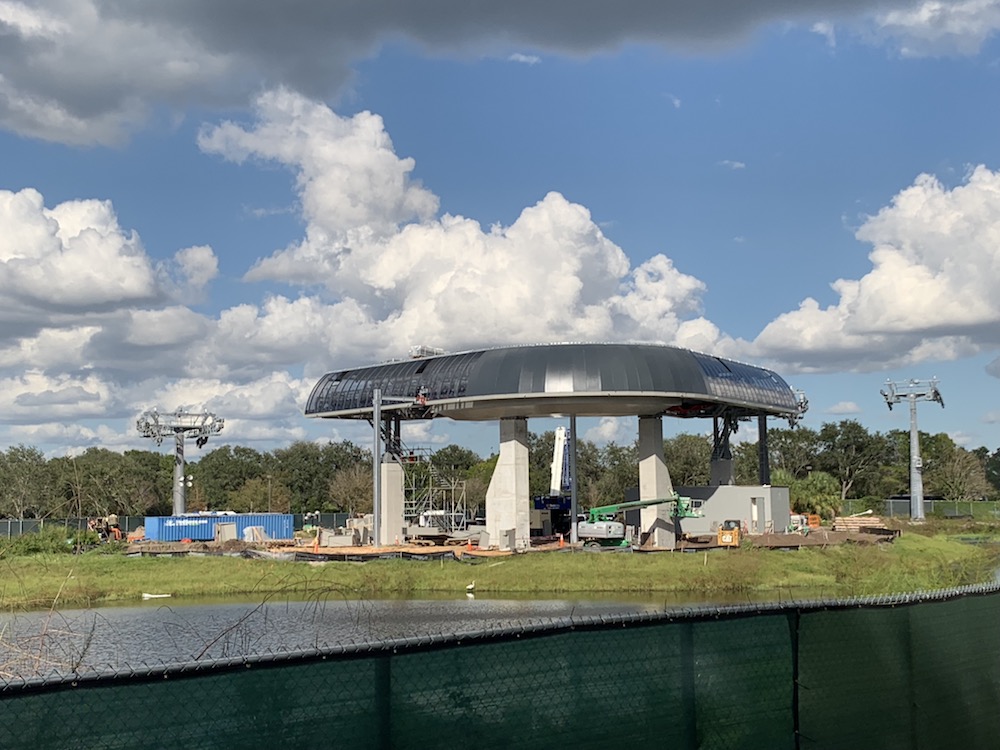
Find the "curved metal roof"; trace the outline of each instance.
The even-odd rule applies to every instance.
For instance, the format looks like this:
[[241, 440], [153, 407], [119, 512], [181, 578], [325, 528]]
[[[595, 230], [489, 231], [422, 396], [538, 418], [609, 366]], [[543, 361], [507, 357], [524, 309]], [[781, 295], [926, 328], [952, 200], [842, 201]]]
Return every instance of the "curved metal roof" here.
[[323, 376], [310, 393], [304, 415], [325, 418], [372, 418], [374, 389], [381, 389], [383, 411], [405, 419], [423, 419], [442, 416], [460, 420], [490, 420], [508, 417], [661, 415], [687, 417], [774, 415], [793, 419], [801, 412], [797, 396], [781, 377], [767, 369], [674, 347], [642, 344], [554, 344], [498, 348], [406, 360], [331, 372]]

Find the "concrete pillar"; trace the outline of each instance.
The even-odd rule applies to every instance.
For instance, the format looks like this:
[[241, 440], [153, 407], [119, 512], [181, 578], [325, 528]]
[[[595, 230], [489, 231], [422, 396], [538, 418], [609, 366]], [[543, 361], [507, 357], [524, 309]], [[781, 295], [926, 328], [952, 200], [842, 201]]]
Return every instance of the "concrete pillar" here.
[[379, 517], [381, 528], [376, 538], [384, 545], [391, 545], [403, 542], [405, 533], [404, 510], [404, 473], [403, 468], [397, 460], [387, 458], [380, 466], [381, 490], [381, 510]]
[[486, 523], [491, 545], [498, 545], [500, 549], [511, 549], [509, 530], [514, 529], [514, 549], [526, 549], [530, 543], [530, 503], [528, 473], [528, 438], [527, 421], [524, 417], [500, 420], [500, 447], [498, 460], [486, 494]]
[[[639, 417], [639, 500], [646, 500], [670, 497], [674, 491], [664, 457], [662, 429], [662, 417]], [[641, 538], [644, 543], [660, 548], [673, 549], [675, 545], [673, 512], [674, 507], [672, 502], [641, 508]]]

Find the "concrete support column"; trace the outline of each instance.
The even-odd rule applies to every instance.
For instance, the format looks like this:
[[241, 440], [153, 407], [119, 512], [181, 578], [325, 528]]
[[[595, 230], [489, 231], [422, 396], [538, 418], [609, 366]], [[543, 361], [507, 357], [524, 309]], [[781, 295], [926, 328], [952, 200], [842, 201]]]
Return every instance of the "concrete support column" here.
[[378, 530], [376, 538], [384, 545], [391, 545], [403, 542], [405, 533], [404, 510], [404, 473], [403, 468], [397, 460], [387, 457], [380, 466], [381, 490], [381, 511], [378, 517], [382, 528]]
[[513, 549], [526, 549], [530, 543], [530, 504], [528, 474], [528, 438], [527, 421], [524, 417], [500, 420], [500, 447], [498, 460], [486, 494], [486, 521], [490, 544], [499, 546], [502, 550], [512, 548], [509, 532], [514, 529]]
[[[639, 417], [639, 500], [647, 500], [670, 497], [673, 493], [673, 487], [665, 461], [663, 448], [662, 425], [662, 417]], [[672, 517], [673, 504], [668, 503], [641, 508], [641, 538], [644, 544], [650, 544], [656, 547], [670, 549], [674, 549], [674, 521]]]

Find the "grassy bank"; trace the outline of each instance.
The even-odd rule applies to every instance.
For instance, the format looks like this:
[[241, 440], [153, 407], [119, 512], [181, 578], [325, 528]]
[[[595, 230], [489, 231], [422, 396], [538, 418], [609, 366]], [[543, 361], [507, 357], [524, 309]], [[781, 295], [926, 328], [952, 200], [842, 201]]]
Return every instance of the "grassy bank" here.
[[8, 611], [60, 607], [83, 607], [118, 601], [138, 601], [143, 592], [169, 593], [176, 597], [258, 595], [375, 597], [408, 595], [461, 594], [473, 579], [478, 593], [497, 595], [637, 594], [682, 593], [705, 596], [778, 591], [800, 599], [821, 596], [861, 596], [943, 588], [991, 580], [997, 559], [983, 548], [939, 537], [906, 534], [891, 546], [847, 546], [786, 552], [748, 548], [692, 554], [647, 554], [571, 552], [537, 553], [481, 560], [474, 564], [446, 561], [379, 560], [365, 563], [329, 563], [322, 565], [254, 560], [232, 557], [131, 557], [94, 554], [41, 554], [0, 557], [0, 608]]

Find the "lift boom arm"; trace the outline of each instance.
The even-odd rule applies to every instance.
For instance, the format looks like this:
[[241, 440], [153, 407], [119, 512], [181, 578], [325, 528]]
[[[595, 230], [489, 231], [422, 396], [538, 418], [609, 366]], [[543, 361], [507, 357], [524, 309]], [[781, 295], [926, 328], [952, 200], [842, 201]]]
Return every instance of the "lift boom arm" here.
[[667, 503], [674, 503], [672, 515], [678, 518], [689, 518], [700, 517], [702, 513], [691, 510], [691, 499], [674, 493], [672, 497], [632, 501], [627, 501], [619, 503], [594, 507], [589, 510], [588, 520], [593, 523], [603, 520], [612, 520], [617, 513], [631, 509], [640, 508]]

